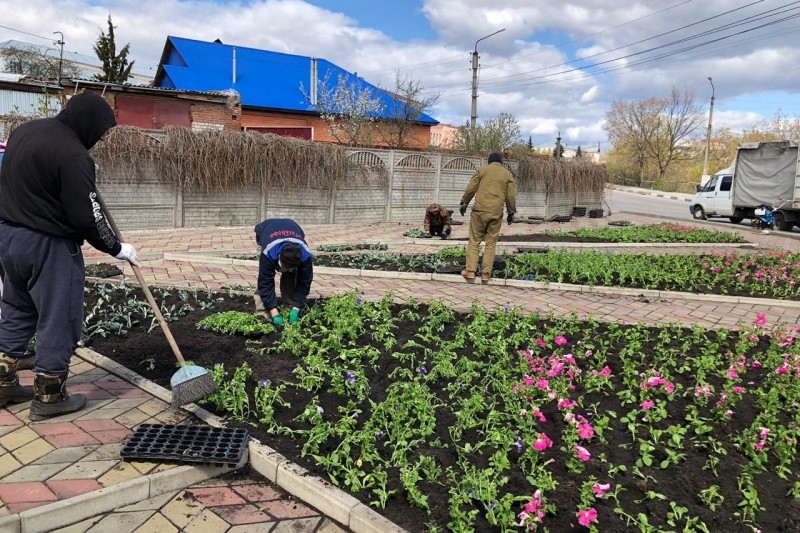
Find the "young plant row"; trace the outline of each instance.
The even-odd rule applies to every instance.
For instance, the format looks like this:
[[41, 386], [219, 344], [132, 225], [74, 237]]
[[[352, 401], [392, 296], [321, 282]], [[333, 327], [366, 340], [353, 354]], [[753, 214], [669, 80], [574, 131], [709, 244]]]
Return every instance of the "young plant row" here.
[[[800, 470], [797, 458], [800, 417], [800, 357], [793, 332], [779, 326], [768, 327], [764, 316], [739, 331], [687, 329], [674, 324], [654, 327], [605, 324], [590, 318], [526, 315], [512, 305], [492, 312], [476, 304], [469, 315], [457, 315], [441, 303], [394, 305], [389, 296], [373, 303], [353, 292], [318, 303], [296, 324], [250, 343], [253, 361], [236, 368], [215, 367], [214, 376], [220, 388], [209, 404], [232, 418], [293, 440], [302, 457], [323, 469], [333, 482], [381, 508], [401, 499], [424, 518], [427, 531], [566, 531], [578, 524], [596, 532], [626, 527], [641, 531], [752, 531], [800, 526]], [[278, 380], [267, 371], [281, 357], [293, 362], [294, 372]]]
[[593, 228], [585, 228], [573, 230], [562, 231], [544, 230], [545, 234], [551, 236], [589, 238], [596, 238], [616, 243], [747, 243], [739, 234], [713, 230], [702, 229], [674, 223], [661, 223], [650, 225], [621, 228], [617, 227]]

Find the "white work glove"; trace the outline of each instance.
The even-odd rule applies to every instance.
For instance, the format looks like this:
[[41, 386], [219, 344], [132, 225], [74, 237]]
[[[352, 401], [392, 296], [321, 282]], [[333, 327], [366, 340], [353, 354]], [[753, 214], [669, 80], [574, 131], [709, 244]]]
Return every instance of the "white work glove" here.
[[133, 265], [139, 267], [137, 252], [134, 246], [130, 244], [126, 243], [121, 243], [121, 249], [119, 253], [115, 256], [118, 259], [125, 260], [129, 262]]

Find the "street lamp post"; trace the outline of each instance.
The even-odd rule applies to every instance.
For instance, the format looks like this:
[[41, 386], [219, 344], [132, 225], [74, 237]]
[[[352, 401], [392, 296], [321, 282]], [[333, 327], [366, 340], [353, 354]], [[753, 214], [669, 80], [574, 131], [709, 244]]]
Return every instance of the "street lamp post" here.
[[477, 44], [481, 41], [506, 30], [504, 28], [491, 34], [485, 36], [477, 40], [475, 44], [474, 51], [472, 55], [472, 96], [471, 119], [470, 125], [471, 131], [474, 134], [476, 126], [477, 112], [477, 96], [478, 98], [477, 89], [478, 83], [477, 79], [478, 63], [478, 57]]
[[711, 83], [712, 89], [712, 94], [710, 102], [709, 118], [708, 122], [707, 131], [707, 138], [704, 162], [703, 173], [704, 177], [708, 175], [709, 158], [711, 137], [712, 131], [712, 123], [714, 103], [715, 98], [714, 93], [715, 92], [713, 82], [711, 77], [708, 77], [709, 82]]
[[52, 34], [60, 34], [60, 39], [54, 43], [60, 46], [59, 60], [58, 75], [58, 82], [60, 86], [60, 84], [62, 75], [63, 55], [64, 38], [63, 33], [59, 31], [56, 31]]

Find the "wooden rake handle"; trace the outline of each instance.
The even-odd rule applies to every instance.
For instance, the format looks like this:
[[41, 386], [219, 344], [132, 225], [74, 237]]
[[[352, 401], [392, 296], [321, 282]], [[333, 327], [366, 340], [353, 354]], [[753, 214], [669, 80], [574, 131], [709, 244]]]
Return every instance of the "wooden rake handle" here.
[[[174, 354], [181, 366], [185, 366], [186, 362], [162, 314], [158, 305], [155, 301], [149, 288], [138, 266], [129, 262], [143, 291], [148, 302], [151, 307]], [[97, 200], [116, 237], [124, 243], [122, 235], [99, 192], [97, 192]]]

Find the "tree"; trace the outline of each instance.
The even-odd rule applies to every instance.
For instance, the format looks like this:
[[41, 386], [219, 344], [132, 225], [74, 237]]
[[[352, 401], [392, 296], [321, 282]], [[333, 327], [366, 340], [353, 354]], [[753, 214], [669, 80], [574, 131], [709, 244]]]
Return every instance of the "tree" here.
[[[385, 114], [386, 119], [381, 122], [378, 131], [385, 144], [391, 148], [401, 148], [407, 146], [411, 141], [410, 137], [412, 132], [421, 116], [428, 113], [438, 102], [440, 95], [436, 93], [427, 93], [420, 82], [403, 75], [397, 70], [395, 77], [394, 87], [390, 89], [383, 89], [390, 97], [390, 102]], [[426, 138], [424, 145], [429, 144]]]
[[578, 146], [575, 153], [574, 158], [579, 158], [583, 157], [584, 154], [580, 146]]
[[[32, 46], [20, 47], [12, 46], [0, 49], [0, 55], [4, 60], [5, 71], [37, 78], [52, 79], [58, 78], [59, 68], [59, 57], [47, 54], [51, 49], [42, 50], [43, 47]], [[61, 68], [62, 77], [79, 77], [81, 73], [81, 68], [73, 62], [68, 60], [63, 60]]]
[[113, 26], [110, 14], [108, 20], [108, 32], [107, 36], [102, 30], [93, 48], [98, 58], [102, 63], [102, 73], [94, 75], [93, 79], [99, 81], [122, 84], [126, 82], [130, 76], [135, 61], [128, 62], [128, 55], [130, 51], [130, 46], [128, 42], [117, 54], [114, 32], [115, 26]]
[[653, 97], [639, 102], [628, 102], [614, 101], [611, 108], [606, 115], [606, 122], [603, 127], [609, 136], [614, 151], [633, 159], [639, 170], [640, 180], [650, 171], [658, 179], [663, 179], [669, 167], [674, 161], [686, 158], [690, 155], [683, 145], [703, 122], [700, 108], [695, 102], [692, 94], [689, 90], [681, 94], [674, 86], [670, 97], [664, 98]]
[[527, 143], [527, 147], [532, 151], [534, 146], [532, 140], [532, 135], [531, 137], [530, 135]]
[[321, 117], [327, 124], [331, 135], [341, 144], [355, 146], [372, 144], [372, 139], [375, 132], [375, 126], [384, 109], [384, 105], [379, 97], [366, 83], [359, 80], [348, 81], [347, 77], [343, 74], [339, 75], [336, 85], [331, 84], [331, 75], [329, 71], [325, 77], [317, 81], [316, 98], [309, 94], [301, 83], [300, 90], [311, 105], [317, 109]]
[[455, 144], [457, 149], [475, 153], [492, 152], [501, 152], [519, 142], [520, 128], [515, 117], [508, 113], [501, 113], [496, 117], [485, 120], [472, 131], [469, 122], [459, 129]]

